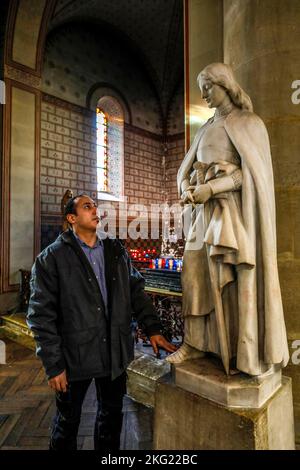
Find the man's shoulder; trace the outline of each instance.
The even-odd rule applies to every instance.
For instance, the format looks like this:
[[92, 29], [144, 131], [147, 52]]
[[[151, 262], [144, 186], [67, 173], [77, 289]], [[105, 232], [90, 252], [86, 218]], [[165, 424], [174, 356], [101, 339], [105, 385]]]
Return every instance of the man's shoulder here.
[[43, 249], [39, 255], [38, 254], [37, 259], [41, 260], [46, 259], [52, 256], [59, 256], [65, 249], [66, 248], [62, 238], [60, 234], [57, 239], [49, 245]]

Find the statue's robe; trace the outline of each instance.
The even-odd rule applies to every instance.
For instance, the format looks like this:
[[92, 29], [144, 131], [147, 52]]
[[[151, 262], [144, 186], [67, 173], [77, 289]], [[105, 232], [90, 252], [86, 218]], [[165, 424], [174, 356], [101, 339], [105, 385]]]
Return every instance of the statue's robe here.
[[[235, 108], [225, 119], [224, 127], [241, 160], [241, 168], [243, 177], [241, 191], [239, 195], [239, 208], [225, 199], [213, 205], [209, 200], [199, 212], [193, 228], [188, 237], [184, 255], [184, 263], [182, 279], [183, 287], [183, 311], [185, 318], [185, 338], [188, 343], [200, 350], [213, 352], [220, 355], [220, 347], [213, 302], [212, 289], [218, 288], [222, 299], [230, 357], [236, 357], [236, 368], [251, 375], [258, 375], [264, 372], [273, 364], [287, 365], [289, 357], [277, 265], [275, 205], [273, 173], [268, 133], [262, 120], [253, 113]], [[196, 134], [194, 141], [179, 170], [177, 179], [179, 192], [183, 181], [189, 179], [200, 141], [211, 121], [210, 119]], [[209, 267], [210, 262], [216, 262], [219, 275], [217, 285], [212, 285]], [[197, 242], [193, 241], [197, 229]]]

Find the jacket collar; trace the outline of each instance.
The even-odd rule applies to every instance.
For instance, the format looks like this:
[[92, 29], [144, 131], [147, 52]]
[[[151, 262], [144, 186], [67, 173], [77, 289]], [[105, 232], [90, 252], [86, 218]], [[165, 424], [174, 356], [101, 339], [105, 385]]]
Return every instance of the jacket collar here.
[[76, 240], [72, 230], [70, 229], [68, 229], [60, 234], [58, 238], [62, 239], [63, 242], [73, 245], [73, 243], [76, 243]]
[[84, 266], [87, 270], [89, 274], [95, 276], [92, 268], [84, 253], [76, 239], [75, 235], [71, 229], [69, 229], [63, 233], [57, 238], [60, 239], [65, 243], [71, 246], [75, 252], [79, 257]]
[[94, 279], [94, 283], [97, 287], [98, 288], [101, 295], [102, 305], [104, 312], [106, 316], [107, 314], [104, 304], [103, 299], [99, 285], [94, 272], [87, 258], [82, 249], [77, 241], [75, 236], [72, 230], [70, 229], [62, 233], [58, 238], [59, 239], [60, 239], [65, 243], [71, 246], [79, 258], [84, 267], [87, 272], [89, 277]]
[[[101, 237], [104, 246], [104, 250], [107, 252], [109, 251], [113, 255], [118, 257], [124, 253], [125, 249], [118, 239], [111, 238], [108, 236], [104, 237]], [[61, 233], [58, 238], [61, 238], [62, 241], [73, 246], [77, 248], [78, 246], [75, 235], [71, 229], [69, 229], [66, 231]]]

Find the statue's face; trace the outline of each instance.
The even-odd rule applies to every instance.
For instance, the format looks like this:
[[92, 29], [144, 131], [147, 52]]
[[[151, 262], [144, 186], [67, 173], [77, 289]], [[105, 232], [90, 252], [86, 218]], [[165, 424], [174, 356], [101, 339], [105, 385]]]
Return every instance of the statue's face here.
[[214, 84], [209, 80], [205, 79], [200, 79], [199, 84], [200, 89], [203, 97], [206, 101], [208, 105], [209, 108], [216, 108], [222, 105], [223, 103], [228, 97], [226, 90], [221, 86]]

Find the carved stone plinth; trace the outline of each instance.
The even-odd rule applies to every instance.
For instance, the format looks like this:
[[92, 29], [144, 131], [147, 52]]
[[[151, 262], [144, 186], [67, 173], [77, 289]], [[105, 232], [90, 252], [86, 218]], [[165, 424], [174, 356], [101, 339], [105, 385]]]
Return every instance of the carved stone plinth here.
[[228, 376], [224, 372], [224, 370], [218, 359], [205, 358], [187, 361], [174, 367], [175, 384], [183, 389], [211, 400], [222, 405], [239, 408], [259, 408], [281, 387], [281, 368], [273, 373], [258, 377], [250, 377], [246, 374], [240, 373]]
[[183, 389], [175, 384], [173, 379], [170, 375], [160, 380], [156, 387], [153, 449], [158, 450], [162, 449], [177, 450], [291, 450], [295, 448], [294, 439], [294, 428], [291, 379], [283, 377], [281, 386], [261, 408], [235, 408], [224, 406]]

